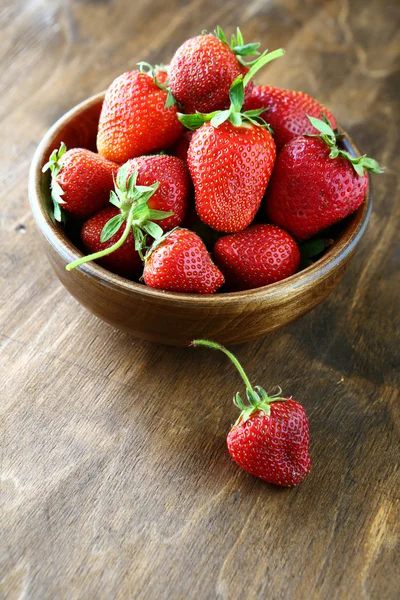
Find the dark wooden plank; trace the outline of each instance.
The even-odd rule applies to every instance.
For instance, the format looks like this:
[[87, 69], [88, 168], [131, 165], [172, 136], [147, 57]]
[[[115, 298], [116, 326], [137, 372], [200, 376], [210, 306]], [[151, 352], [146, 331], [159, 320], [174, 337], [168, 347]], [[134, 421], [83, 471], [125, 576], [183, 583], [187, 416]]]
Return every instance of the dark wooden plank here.
[[[0, 186], [1, 268], [0, 272], [1, 424], [1, 521], [0, 598], [239, 598], [396, 598], [398, 587], [398, 475], [399, 263], [394, 251], [398, 237], [399, 107], [397, 87], [399, 10], [397, 2], [330, 1], [212, 2], [76, 1], [4, 1], [0, 10], [1, 109]], [[31, 155], [45, 130], [71, 106], [103, 88], [122, 71], [133, 68], [137, 60], [166, 61], [185, 38], [218, 23], [228, 29], [240, 24], [249, 39], [260, 39], [265, 47], [286, 47], [286, 57], [266, 70], [259, 80], [310, 92], [330, 107], [363, 150], [388, 166], [385, 175], [374, 180], [375, 207], [369, 230], [341, 285], [317, 310], [269, 338], [237, 347], [237, 354], [257, 384], [279, 384], [305, 405], [310, 418], [313, 466], [311, 476], [297, 489], [279, 491], [237, 470], [225, 450], [225, 434], [236, 415], [230, 399], [240, 384], [224, 357], [206, 351], [161, 347], [138, 341], [97, 321], [64, 292], [45, 260], [27, 203], [26, 180]]]

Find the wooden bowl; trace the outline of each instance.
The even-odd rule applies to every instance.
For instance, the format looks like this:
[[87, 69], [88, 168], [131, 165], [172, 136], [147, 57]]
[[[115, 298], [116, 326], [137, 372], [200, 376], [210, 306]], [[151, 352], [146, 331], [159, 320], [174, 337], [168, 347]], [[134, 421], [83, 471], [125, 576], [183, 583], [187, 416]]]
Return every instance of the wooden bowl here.
[[[35, 152], [31, 166], [29, 181], [29, 196], [34, 218], [41, 234], [47, 256], [58, 278], [68, 291], [91, 312], [116, 328], [150, 341], [173, 345], [187, 345], [193, 338], [207, 338], [226, 344], [240, 343], [258, 338], [276, 330], [307, 313], [327, 297], [339, 282], [366, 228], [372, 210], [372, 199], [370, 185], [363, 205], [346, 222], [334, 243], [316, 263], [283, 281], [253, 290], [207, 296], [159, 291], [125, 279], [113, 274], [95, 263], [88, 263], [70, 272], [65, 271], [65, 265], [81, 256], [80, 252], [66, 236], [61, 228], [54, 224], [48, 214], [51, 204], [48, 173], [44, 176], [41, 171], [52, 150], [64, 141], [68, 148], [79, 147], [95, 149], [96, 131], [104, 93], [100, 93], [75, 107], [58, 120], [46, 134]], [[347, 145], [347, 150], [361, 154], [351, 140]]]

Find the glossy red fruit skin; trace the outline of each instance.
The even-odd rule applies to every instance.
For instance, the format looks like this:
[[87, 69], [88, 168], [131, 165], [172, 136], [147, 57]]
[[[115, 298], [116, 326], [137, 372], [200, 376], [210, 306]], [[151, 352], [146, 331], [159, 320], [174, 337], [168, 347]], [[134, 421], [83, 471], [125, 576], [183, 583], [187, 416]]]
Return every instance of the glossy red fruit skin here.
[[231, 429], [227, 437], [227, 444], [230, 455], [237, 464], [247, 472], [275, 485], [290, 487], [299, 484], [309, 473], [311, 466], [311, 459], [309, 455], [309, 424], [304, 408], [292, 398], [285, 401], [274, 402], [270, 404], [271, 412], [268, 417], [264, 411], [258, 411], [252, 414], [246, 422], [241, 421]]
[[170, 146], [179, 138], [183, 131], [183, 127], [177, 117], [177, 109], [176, 105], [165, 109], [167, 93], [159, 88], [149, 75], [135, 71], [125, 73], [113, 81], [106, 93], [100, 117], [97, 139], [97, 145], [99, 153], [109, 159], [119, 163], [123, 163], [132, 158], [161, 150]]
[[202, 125], [194, 134], [190, 143], [188, 154], [188, 164], [195, 190], [196, 211], [202, 221], [216, 230], [226, 232], [237, 232], [246, 228], [252, 221], [260, 205], [269, 181], [276, 157], [276, 148], [271, 134], [264, 128], [252, 125], [237, 128], [227, 121], [215, 128], [208, 122]]
[[217, 110], [228, 108], [230, 103], [229, 98], [229, 90], [232, 83], [242, 72], [242, 67], [233, 51], [224, 43], [214, 36], [209, 34], [192, 38], [183, 43], [177, 50], [171, 61], [169, 71], [169, 81], [172, 93], [181, 106], [186, 114], [198, 112], [208, 113]]
[[186, 229], [176, 229], [169, 234], [155, 249], [145, 263], [143, 278], [145, 282], [149, 287], [172, 291], [191, 293], [212, 294], [224, 283], [223, 275], [213, 263], [202, 240], [193, 232]]
[[278, 150], [291, 140], [304, 134], [313, 134], [317, 132], [308, 119], [307, 115], [320, 119], [323, 113], [328, 119], [333, 130], [336, 129], [337, 125], [334, 115], [315, 99], [305, 93], [268, 86], [255, 86], [252, 91], [251, 95], [245, 99], [245, 110], [256, 109], [265, 107], [269, 109], [261, 115], [268, 124], [270, 124], [274, 131], [274, 139]]
[[185, 163], [177, 157], [164, 155], [151, 155], [132, 159], [126, 163], [130, 166], [128, 173], [128, 177], [136, 167], [138, 171], [137, 180], [137, 185], [144, 186], [149, 186], [156, 182], [161, 183], [153, 196], [149, 199], [148, 204], [149, 208], [169, 212], [174, 212], [173, 216], [157, 221], [157, 223], [165, 232], [181, 224], [186, 214], [189, 200], [192, 190], [192, 185], [188, 169]]
[[357, 210], [364, 200], [368, 185], [368, 175], [358, 176], [349, 161], [341, 157], [333, 159], [329, 158], [330, 148], [319, 138], [299, 137], [286, 144], [278, 156], [266, 196], [266, 213], [270, 221], [286, 230], [299, 240], [304, 240], [339, 221]]
[[243, 231], [220, 238], [214, 246], [214, 256], [216, 264], [224, 274], [227, 289], [234, 291], [258, 288], [284, 279], [294, 274], [298, 269], [300, 262], [300, 252], [294, 239], [282, 229], [273, 225], [260, 224], [251, 226]]
[[[143, 264], [138, 253], [136, 252], [133, 234], [131, 230], [126, 240], [121, 247], [97, 262], [110, 271], [128, 279], [132, 279], [138, 276], [142, 269]], [[105, 224], [114, 216], [120, 213], [118, 208], [111, 205], [90, 218], [83, 226], [81, 232], [81, 238], [85, 251], [89, 254], [103, 250], [111, 246], [119, 240], [123, 233], [125, 224], [122, 225], [119, 231], [106, 242], [100, 243], [100, 235]]]
[[114, 187], [113, 177], [118, 169], [118, 165], [88, 150], [80, 148], [74, 148], [67, 151], [61, 158], [59, 162], [62, 167], [59, 173], [56, 177], [56, 181], [61, 187], [64, 192], [62, 199], [65, 203], [61, 205], [63, 210], [81, 219], [87, 218], [108, 205], [111, 191]]

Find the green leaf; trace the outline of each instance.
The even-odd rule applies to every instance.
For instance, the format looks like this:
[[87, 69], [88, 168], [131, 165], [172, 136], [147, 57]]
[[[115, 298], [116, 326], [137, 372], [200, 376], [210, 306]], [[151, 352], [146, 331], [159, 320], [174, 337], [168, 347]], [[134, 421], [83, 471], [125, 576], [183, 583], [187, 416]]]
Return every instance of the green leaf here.
[[103, 243], [109, 240], [113, 235], [117, 233], [125, 219], [122, 214], [118, 214], [111, 218], [104, 226], [101, 233], [100, 238], [100, 242]]
[[261, 108], [259, 109], [255, 109], [249, 110], [244, 112], [243, 115], [251, 117], [257, 117], [270, 109], [266, 108]]
[[229, 95], [231, 103], [233, 107], [236, 112], [240, 112], [244, 101], [244, 95], [243, 76], [241, 75], [231, 84]]
[[238, 112], [232, 112], [230, 115], [229, 119], [232, 124], [236, 127], [240, 127], [242, 124], [242, 115]]
[[299, 248], [301, 255], [302, 259], [307, 259], [315, 257], [322, 253], [325, 249], [331, 245], [331, 240], [322, 238], [317, 238], [315, 239], [308, 240], [300, 244]]
[[236, 55], [242, 56], [259, 55], [258, 48], [260, 47], [260, 43], [249, 43], [251, 44], [241, 45], [237, 45], [231, 48]]
[[195, 130], [205, 123], [207, 119], [205, 119], [203, 113], [197, 113], [189, 115], [177, 112], [177, 115], [180, 122], [187, 128], [191, 130]]
[[285, 51], [281, 48], [269, 53], [263, 53], [253, 64], [248, 72], [245, 76], [243, 82], [245, 86], [256, 73], [264, 66], [275, 59], [284, 55]]
[[228, 119], [231, 113], [230, 109], [222, 111], [219, 111], [211, 120], [211, 125], [216, 128]]
[[117, 187], [122, 191], [126, 191], [127, 189], [127, 180], [129, 169], [129, 165], [125, 164], [119, 168], [117, 174]]
[[339, 154], [339, 150], [335, 144], [331, 149], [329, 156], [329, 158], [333, 159], [337, 157]]
[[142, 228], [150, 235], [155, 239], [158, 239], [162, 237], [163, 233], [163, 231], [161, 227], [157, 224], [151, 221], [149, 221], [142, 224]]
[[137, 221], [149, 218], [149, 209], [147, 203], [147, 201], [143, 201], [145, 202], [142, 202], [133, 209], [133, 217], [135, 221]]
[[126, 188], [128, 192], [128, 196], [131, 197], [134, 195], [136, 188], [136, 184], [138, 171], [136, 167], [129, 177]]
[[140, 251], [143, 246], [144, 235], [140, 228], [141, 227], [135, 226], [133, 228], [133, 232], [135, 243], [135, 249], [136, 251]]
[[366, 169], [378, 174], [382, 173], [384, 172], [384, 168], [374, 159], [367, 157], [363, 157], [361, 161], [361, 163]]
[[227, 39], [224, 32], [220, 26], [217, 26], [215, 31], [215, 35], [219, 40], [228, 45]]
[[118, 197], [114, 191], [111, 191], [110, 194], [110, 200], [109, 198], [110, 203], [119, 208], [120, 208], [120, 201]]
[[171, 91], [168, 89], [167, 97], [165, 103], [164, 107], [167, 108], [174, 106], [174, 105], [176, 102], [176, 101]]
[[62, 220], [62, 214], [60, 206], [57, 202], [53, 202], [54, 206], [54, 208], [53, 212], [54, 218], [57, 222], [61, 222]]
[[156, 220], [162, 220], [169, 217], [174, 215], [174, 213], [172, 212], [163, 211], [154, 209], [150, 209], [149, 212], [148, 218], [153, 221]]
[[237, 27], [236, 35], [237, 39], [237, 43], [239, 46], [243, 46], [244, 44], [244, 39], [241, 31], [239, 27]]
[[321, 133], [326, 135], [334, 139], [335, 139], [335, 134], [330, 125], [323, 121], [323, 120], [307, 115], [308, 119], [315, 129], [316, 129]]

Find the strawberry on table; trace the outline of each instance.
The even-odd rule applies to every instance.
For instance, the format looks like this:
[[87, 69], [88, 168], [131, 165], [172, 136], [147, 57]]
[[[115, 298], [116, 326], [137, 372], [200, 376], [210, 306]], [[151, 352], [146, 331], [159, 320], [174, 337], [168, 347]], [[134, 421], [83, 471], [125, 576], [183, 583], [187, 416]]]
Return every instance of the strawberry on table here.
[[[240, 74], [245, 75], [248, 67], [253, 61], [245, 64], [243, 56], [258, 55], [259, 43], [245, 44], [239, 28], [233, 37], [230, 45], [222, 29], [219, 26], [214, 34], [205, 34], [189, 39], [180, 46], [172, 59], [169, 69], [169, 80], [172, 93], [185, 113], [204, 112], [211, 112], [229, 107], [229, 91], [233, 82]], [[253, 83], [249, 79], [246, 94], [250, 96]]]
[[147, 205], [151, 209], [173, 213], [172, 215], [157, 222], [164, 232], [165, 232], [181, 224], [186, 214], [188, 203], [192, 190], [192, 185], [188, 169], [185, 163], [180, 159], [174, 156], [160, 155], [151, 155], [132, 159], [127, 162], [128, 172], [129, 177], [136, 169], [137, 173], [136, 186], [151, 186], [158, 182], [158, 187], [153, 194], [148, 200]]
[[364, 200], [368, 184], [366, 169], [379, 174], [382, 170], [376, 161], [365, 156], [356, 158], [337, 146], [337, 137], [327, 121], [309, 117], [310, 122], [319, 133], [314, 135], [303, 136], [296, 138], [284, 146], [278, 156], [266, 195], [266, 212], [270, 221], [286, 230], [299, 240], [306, 239], [339, 221], [357, 210]]
[[67, 150], [65, 145], [62, 141], [59, 149], [53, 151], [48, 162], [43, 166], [42, 172], [51, 171], [51, 195], [54, 207], [53, 212], [56, 221], [62, 221], [63, 211], [76, 217], [84, 219], [89, 217], [99, 210], [107, 206], [111, 190], [114, 186], [113, 177], [118, 169], [118, 165], [86, 149], [78, 148]]
[[216, 263], [224, 274], [227, 289], [234, 291], [261, 287], [286, 278], [294, 274], [298, 269], [300, 262], [300, 253], [297, 245], [293, 238], [282, 229], [273, 225], [260, 224], [251, 226], [243, 231], [220, 238], [214, 246], [214, 255]]
[[[138, 172], [137, 166], [127, 163], [118, 170], [115, 185], [115, 190], [110, 193], [110, 203], [118, 210], [102, 213], [97, 220], [92, 221], [90, 226], [94, 231], [89, 244], [87, 236], [83, 241], [85, 246], [89, 249], [93, 246], [92, 254], [76, 260], [66, 266], [66, 270], [71, 270], [87, 262], [102, 259], [102, 264], [113, 264], [112, 260], [104, 259], [124, 246], [127, 253], [132, 244], [126, 245], [126, 240], [131, 240], [131, 234], [134, 241], [133, 248], [143, 260], [143, 249], [146, 247], [147, 235], [159, 240], [163, 234], [163, 229], [153, 221], [157, 220], [162, 221], [173, 216], [173, 213], [155, 209], [149, 207], [149, 201], [159, 188], [159, 181], [147, 186], [137, 184]], [[103, 225], [99, 237], [98, 234], [100, 221]], [[108, 220], [104, 222], [104, 215], [110, 216]], [[112, 239], [112, 244], [105, 243]], [[121, 235], [116, 235], [118, 231]]]
[[97, 146], [100, 155], [119, 163], [123, 163], [132, 158], [164, 149], [173, 145], [183, 132], [183, 128], [177, 117], [177, 108], [164, 85], [157, 80], [153, 69], [150, 74], [138, 71], [127, 72], [115, 79], [108, 89], [106, 93], [100, 117], [97, 139]]
[[145, 282], [149, 287], [172, 291], [192, 293], [210, 294], [215, 292], [225, 282], [222, 274], [212, 261], [204, 244], [200, 237], [193, 232], [182, 228], [176, 228], [157, 241], [146, 256], [143, 278]]
[[296, 91], [277, 88], [269, 86], [255, 86], [249, 98], [245, 100], [245, 110], [250, 110], [264, 108], [266, 109], [261, 116], [273, 129], [275, 143], [278, 150], [287, 143], [293, 139], [304, 134], [311, 134], [315, 131], [307, 116], [319, 118], [322, 114], [327, 118], [332, 129], [336, 129], [337, 125], [334, 115], [315, 99], [305, 93]]
[[[101, 240], [101, 234], [106, 224], [113, 218], [120, 214], [120, 210], [116, 207], [111, 205], [92, 216], [83, 226], [81, 232], [81, 240], [85, 250], [89, 253], [95, 253], [107, 250], [119, 241], [123, 233], [123, 229], [121, 228], [107, 240], [103, 242]], [[127, 278], [132, 279], [139, 275], [142, 269], [143, 264], [140, 255], [135, 249], [135, 240], [131, 229], [122, 245], [111, 253], [105, 255], [97, 262], [110, 271]]]
[[309, 453], [309, 426], [304, 407], [293, 399], [281, 395], [281, 390], [275, 395], [269, 396], [264, 389], [258, 386], [253, 387], [236, 357], [220, 344], [206, 340], [194, 340], [191, 346], [203, 346], [219, 350], [228, 356], [239, 372], [246, 386], [247, 403], [243, 401], [238, 392], [234, 398], [234, 403], [241, 411], [239, 418], [232, 427], [227, 437], [228, 451], [235, 462], [247, 472], [275, 485], [290, 487], [299, 484], [309, 473], [311, 466], [311, 459]]
[[188, 152], [188, 165], [194, 183], [196, 210], [201, 220], [218, 231], [235, 232], [243, 230], [252, 222], [264, 196], [274, 164], [276, 155], [275, 143], [266, 123], [259, 116], [263, 109], [253, 111], [241, 112], [244, 99], [244, 88], [253, 75], [263, 66], [272, 60], [283, 55], [283, 50], [277, 50], [260, 58], [251, 68], [244, 78], [240, 75], [231, 87], [230, 94], [231, 105], [229, 109], [206, 114], [197, 113], [192, 115], [179, 114], [179, 118], [184, 125], [190, 129], [197, 129], [193, 135]]

